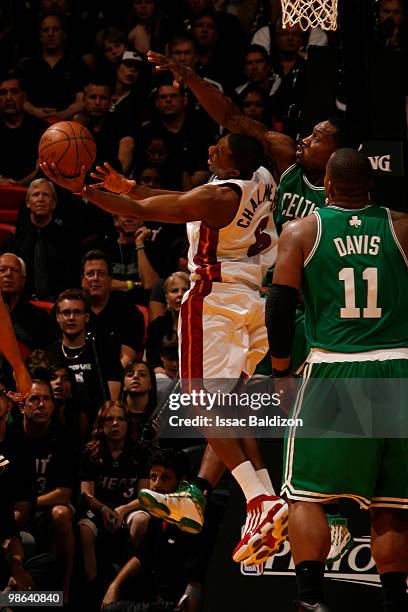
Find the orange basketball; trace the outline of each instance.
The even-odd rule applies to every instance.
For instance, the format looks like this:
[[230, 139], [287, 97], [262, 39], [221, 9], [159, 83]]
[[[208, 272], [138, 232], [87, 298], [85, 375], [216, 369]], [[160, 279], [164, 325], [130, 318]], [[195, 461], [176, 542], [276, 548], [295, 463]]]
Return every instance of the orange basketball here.
[[81, 166], [85, 165], [87, 172], [95, 162], [96, 154], [96, 144], [91, 134], [88, 129], [78, 122], [70, 121], [63, 121], [51, 125], [43, 134], [40, 140], [38, 150], [40, 161], [44, 161], [50, 164], [54, 162], [62, 174], [67, 178], [71, 178], [79, 175]]

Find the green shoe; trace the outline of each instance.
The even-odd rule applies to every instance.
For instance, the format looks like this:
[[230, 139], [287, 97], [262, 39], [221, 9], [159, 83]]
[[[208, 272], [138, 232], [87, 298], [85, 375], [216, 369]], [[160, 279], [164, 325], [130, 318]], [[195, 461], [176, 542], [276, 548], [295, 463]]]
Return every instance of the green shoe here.
[[330, 529], [331, 543], [331, 547], [327, 558], [326, 563], [332, 563], [340, 559], [353, 545], [354, 541], [347, 527], [347, 519], [339, 515], [327, 515], [327, 517]]
[[190, 533], [196, 534], [201, 531], [204, 521], [204, 516], [206, 500], [202, 492], [196, 485], [183, 481], [180, 487], [174, 493], [166, 494], [159, 493], [148, 489], [143, 489], [139, 492], [138, 497], [142, 507], [151, 515], [165, 520], [176, 525], [183, 531]]

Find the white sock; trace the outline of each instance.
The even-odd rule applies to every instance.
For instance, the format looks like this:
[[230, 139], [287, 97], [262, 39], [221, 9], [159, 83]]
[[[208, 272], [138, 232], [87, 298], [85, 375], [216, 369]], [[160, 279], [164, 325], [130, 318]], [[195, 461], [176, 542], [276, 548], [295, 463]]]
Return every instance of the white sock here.
[[274, 488], [272, 483], [267, 469], [265, 468], [261, 468], [263, 469], [256, 470], [256, 474], [261, 482], [265, 487], [268, 492], [269, 495], [276, 495]]
[[244, 494], [247, 502], [261, 494], [268, 495], [268, 491], [261, 481], [251, 462], [249, 461], [245, 461], [232, 470], [231, 473], [238, 483]]

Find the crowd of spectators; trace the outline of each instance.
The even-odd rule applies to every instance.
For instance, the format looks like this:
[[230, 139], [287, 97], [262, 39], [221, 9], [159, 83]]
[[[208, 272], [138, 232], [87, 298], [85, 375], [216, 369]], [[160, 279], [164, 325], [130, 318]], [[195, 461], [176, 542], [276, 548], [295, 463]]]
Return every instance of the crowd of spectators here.
[[[189, 471], [188, 459], [158, 438], [155, 414], [178, 372], [177, 323], [182, 296], [188, 287], [186, 227], [109, 215], [90, 205], [86, 200], [54, 187], [38, 169], [37, 148], [42, 132], [55, 121], [74, 120], [85, 124], [97, 142], [97, 163], [108, 162], [124, 174], [149, 187], [186, 191], [209, 180], [207, 152], [224, 131], [208, 117], [189, 90], [174, 86], [171, 75], [154, 72], [144, 56], [149, 49], [168, 54], [235, 99], [242, 112], [268, 128], [298, 137], [305, 92], [308, 44], [330, 45], [333, 41], [321, 30], [303, 33], [298, 27], [282, 29], [278, 1], [174, 0], [119, 0], [94, 3], [82, 0], [13, 0], [0, 7], [0, 188], [28, 187], [14, 226], [0, 245], [0, 289], [8, 305], [17, 338], [33, 377], [33, 387], [22, 408], [11, 405], [4, 392], [13, 386], [12, 372], [0, 355], [0, 490], [9, 492], [3, 505], [13, 510], [10, 516], [1, 508], [0, 535], [5, 553], [0, 565], [0, 591], [8, 583], [11, 588], [62, 588], [66, 604], [85, 596], [89, 609], [111, 605], [124, 610], [135, 602], [155, 602], [149, 610], [171, 610], [181, 598], [187, 611], [199, 610], [201, 589], [219, 517], [205, 525], [212, 537], [194, 538], [172, 528], [166, 533], [157, 519], [152, 521], [138, 508], [137, 489], [148, 485], [164, 492], [172, 492]], [[378, 38], [381, 43], [402, 51], [405, 43], [402, 0], [380, 0]], [[152, 570], [157, 578], [155, 585], [138, 579]], [[172, 566], [184, 569], [173, 577]], [[10, 469], [1, 462], [8, 454]]]

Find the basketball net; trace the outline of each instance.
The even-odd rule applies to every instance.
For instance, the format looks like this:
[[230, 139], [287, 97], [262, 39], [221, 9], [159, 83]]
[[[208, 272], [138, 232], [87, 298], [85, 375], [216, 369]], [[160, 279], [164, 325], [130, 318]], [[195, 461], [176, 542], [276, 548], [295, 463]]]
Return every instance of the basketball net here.
[[303, 31], [313, 28], [319, 27], [324, 30], [337, 30], [337, 8], [338, 0], [281, 0], [282, 12], [282, 24], [284, 28], [299, 24]]

